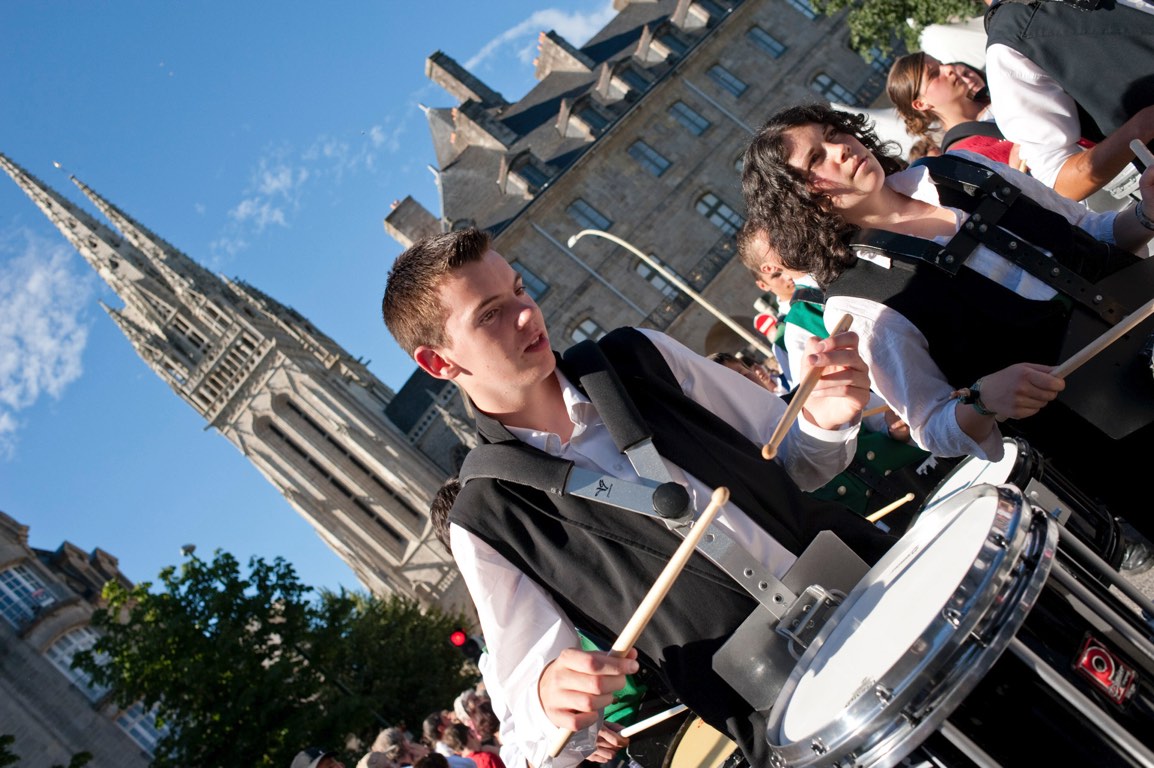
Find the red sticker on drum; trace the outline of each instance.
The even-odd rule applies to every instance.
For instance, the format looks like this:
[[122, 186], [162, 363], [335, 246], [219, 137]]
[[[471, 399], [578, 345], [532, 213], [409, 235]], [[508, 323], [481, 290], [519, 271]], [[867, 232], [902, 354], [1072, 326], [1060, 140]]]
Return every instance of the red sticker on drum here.
[[1105, 646], [1091, 636], [1087, 636], [1075, 665], [1078, 672], [1095, 684], [1098, 689], [1116, 704], [1121, 705], [1130, 695], [1135, 677], [1135, 672]]

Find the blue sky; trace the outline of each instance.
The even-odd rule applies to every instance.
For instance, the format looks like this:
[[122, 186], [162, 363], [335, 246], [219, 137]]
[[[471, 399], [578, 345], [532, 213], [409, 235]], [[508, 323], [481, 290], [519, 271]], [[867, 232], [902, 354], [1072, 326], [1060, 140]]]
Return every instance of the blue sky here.
[[[436, 161], [419, 104], [450, 107], [453, 99], [424, 77], [424, 59], [438, 48], [455, 58], [512, 101], [531, 88], [537, 34], [552, 28], [579, 45], [612, 16], [612, 0], [555, 0], [553, 4], [522, 2], [246, 2], [45, 1], [0, 3], [0, 151], [78, 203], [82, 198], [53, 161], [214, 272], [242, 278], [303, 313], [396, 389], [414, 368], [389, 339], [378, 316], [379, 296], [389, 267], [400, 249], [381, 226], [391, 202], [410, 194], [438, 213], [436, 190], [427, 166]], [[181, 544], [195, 543], [201, 555], [220, 547], [242, 558], [285, 556], [310, 586], [356, 588], [355, 577], [253, 466], [152, 373], [97, 304], [121, 304], [7, 176], [0, 175], [0, 510], [29, 526], [31, 546], [54, 550], [65, 539], [87, 550], [100, 546], [119, 558], [123, 573], [137, 581], [152, 580], [162, 567], [179, 561]]]

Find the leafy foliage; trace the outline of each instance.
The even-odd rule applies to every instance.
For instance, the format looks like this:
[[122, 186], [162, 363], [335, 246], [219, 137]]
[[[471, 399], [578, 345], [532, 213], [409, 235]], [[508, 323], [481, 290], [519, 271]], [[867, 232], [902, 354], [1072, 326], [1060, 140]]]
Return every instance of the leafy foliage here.
[[10, 734], [0, 734], [0, 767], [16, 764], [20, 759], [18, 755], [10, 750], [15, 740], [14, 736]]
[[900, 40], [909, 51], [918, 51], [918, 38], [923, 28], [932, 24], [953, 22], [981, 15], [986, 8], [982, 0], [812, 0], [814, 7], [821, 12], [831, 15], [843, 9], [849, 9], [847, 20], [851, 35], [850, 42], [853, 49], [867, 57], [871, 48], [878, 48], [884, 55], [894, 49], [895, 40]]
[[[103, 635], [90, 652], [78, 655], [75, 664], [88, 672], [97, 684], [109, 686], [120, 707], [139, 701], [158, 712], [158, 725], [168, 725], [154, 757], [155, 766], [204, 765], [285, 766], [302, 747], [313, 744], [339, 749], [351, 742], [371, 740], [379, 728], [402, 716], [418, 719], [447, 703], [472, 680], [461, 676], [462, 658], [448, 645], [446, 625], [462, 620], [431, 610], [423, 614], [415, 604], [399, 598], [382, 599], [356, 594], [325, 594], [315, 606], [290, 565], [279, 558], [270, 563], [253, 557], [245, 575], [233, 555], [217, 551], [211, 561], [191, 557], [182, 566], [163, 569], [157, 590], [147, 583], [128, 589], [114, 582], [105, 586], [106, 610], [97, 613], [92, 623]], [[437, 702], [410, 716], [409, 702], [425, 705], [424, 690]], [[454, 654], [436, 653], [442, 645]]]

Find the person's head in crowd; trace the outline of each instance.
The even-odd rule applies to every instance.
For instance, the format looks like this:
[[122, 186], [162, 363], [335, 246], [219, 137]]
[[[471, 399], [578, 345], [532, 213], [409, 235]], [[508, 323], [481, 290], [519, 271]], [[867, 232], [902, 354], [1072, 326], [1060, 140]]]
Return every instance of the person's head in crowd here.
[[436, 752], [432, 752], [419, 759], [413, 764], [413, 768], [449, 768], [449, 764], [447, 758], [443, 755]]
[[428, 754], [428, 748], [421, 744], [409, 741], [403, 730], [398, 727], [393, 727], [381, 731], [372, 744], [371, 751], [383, 753], [389, 760], [401, 766], [412, 765], [415, 761]]
[[812, 104], [783, 109], [770, 118], [746, 149], [742, 182], [748, 217], [738, 248], [747, 267], [754, 251], [752, 244], [759, 241], [785, 269], [813, 276], [820, 284], [828, 284], [855, 259], [842, 238], [857, 227], [846, 218], [850, 212], [873, 200], [888, 175], [906, 167], [898, 157], [898, 145], [880, 141], [866, 116], [841, 112], [824, 105]]
[[463, 723], [457, 723], [446, 727], [443, 737], [445, 744], [454, 752], [458, 754], [467, 754], [477, 750], [480, 744], [479, 738]]
[[473, 715], [477, 702], [479, 698], [473, 689], [467, 689], [460, 694], [454, 702], [453, 708], [457, 718], [457, 723], [462, 723], [469, 727], [473, 727]]
[[500, 722], [493, 710], [491, 702], [487, 696], [478, 694], [478, 699], [473, 716], [473, 729], [482, 744], [494, 743], [500, 728]]
[[755, 223], [749, 226], [748, 221], [737, 234], [737, 248], [739, 257], [750, 272], [759, 290], [774, 293], [780, 304], [791, 301], [796, 289], [795, 280], [800, 274], [785, 269], [776, 251], [767, 237], [761, 237]]
[[911, 163], [924, 157], [934, 157], [942, 154], [939, 145], [931, 139], [923, 137], [912, 144], [911, 148], [907, 154], [907, 158]]
[[309, 747], [297, 753], [291, 764], [291, 768], [344, 768], [344, 764], [337, 759], [337, 753], [318, 747]]
[[[435, 749], [437, 742], [441, 741], [441, 737], [445, 724], [442, 719], [442, 711], [438, 711], [428, 715], [422, 723], [422, 742], [427, 746]], [[434, 520], [434, 528], [436, 524]]]
[[357, 764], [356, 768], [400, 768], [397, 764], [390, 760], [384, 753], [370, 751], [361, 757]]
[[967, 66], [964, 72], [956, 64], [942, 64], [934, 57], [923, 52], [915, 52], [895, 59], [887, 78], [887, 93], [910, 134], [917, 137], [929, 138], [934, 131], [946, 131], [957, 123], [976, 119], [986, 107], [985, 103], [974, 101], [972, 96], [978, 91], [971, 86], [979, 81], [984, 89], [984, 82], [977, 71]]
[[964, 62], [956, 61], [948, 64], [953, 67], [955, 74], [968, 85], [968, 97], [973, 100], [985, 103], [989, 103], [989, 93], [984, 72]]
[[[715, 352], [707, 358], [736, 372], [753, 382], [769, 390], [774, 392], [774, 383], [770, 374], [760, 365], [751, 365], [736, 355], [726, 352]], [[759, 368], [765, 373], [759, 373]]]
[[[445, 480], [434, 496], [430, 506], [430, 518], [432, 523], [434, 535], [451, 556], [448, 517], [460, 488], [459, 478], [454, 475]], [[427, 724], [434, 715], [430, 715], [425, 722], [425, 735], [428, 735]], [[438, 720], [440, 719], [440, 713], [436, 713]]]

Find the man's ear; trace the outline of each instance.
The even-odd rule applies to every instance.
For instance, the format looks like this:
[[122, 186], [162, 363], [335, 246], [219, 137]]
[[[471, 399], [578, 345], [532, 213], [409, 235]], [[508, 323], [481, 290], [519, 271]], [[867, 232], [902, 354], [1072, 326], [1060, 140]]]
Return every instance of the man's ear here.
[[456, 377], [460, 369], [432, 347], [422, 345], [414, 350], [413, 357], [419, 367], [427, 373], [435, 378], [450, 380]]
[[763, 292], [771, 291], [771, 287], [764, 281], [759, 279], [755, 281], [755, 285]]

